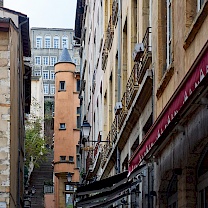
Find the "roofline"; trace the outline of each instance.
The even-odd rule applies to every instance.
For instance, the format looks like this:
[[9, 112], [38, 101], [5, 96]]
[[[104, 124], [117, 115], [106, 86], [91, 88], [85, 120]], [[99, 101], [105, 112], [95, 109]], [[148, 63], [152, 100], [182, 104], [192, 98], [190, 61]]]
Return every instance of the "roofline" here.
[[65, 62], [61, 61], [54, 64], [55, 67], [57, 64], [64, 63], [69, 63], [74, 65], [75, 67], [76, 65], [76, 64], [72, 62]]
[[31, 30], [67, 30], [74, 31], [74, 29], [70, 28], [52, 28], [38, 27], [31, 27]]
[[19, 16], [22, 16], [27, 17], [27, 15], [23, 13], [13, 10], [11, 10], [11, 9], [0, 6], [0, 10], [4, 10], [11, 13], [15, 14]]

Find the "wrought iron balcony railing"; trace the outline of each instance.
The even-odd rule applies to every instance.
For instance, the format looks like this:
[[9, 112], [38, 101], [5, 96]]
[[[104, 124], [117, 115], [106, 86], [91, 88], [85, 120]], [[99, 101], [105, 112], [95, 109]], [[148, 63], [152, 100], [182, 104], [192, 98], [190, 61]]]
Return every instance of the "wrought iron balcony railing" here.
[[127, 93], [125, 92], [123, 96], [121, 101], [122, 103], [122, 108], [120, 112], [120, 113], [117, 118], [118, 118], [118, 129], [122, 129], [121, 128], [126, 117], [128, 111], [126, 103], [127, 103], [126, 99], [128, 99], [126, 97]]
[[114, 0], [112, 6], [112, 24], [115, 25], [116, 25], [118, 13], [118, 0]]
[[130, 76], [127, 83], [126, 90], [126, 103], [127, 109], [129, 109], [139, 88], [138, 76], [139, 70], [138, 64], [137, 62], [134, 66]]
[[141, 57], [139, 59], [135, 64], [133, 68], [130, 76], [127, 82], [126, 88], [126, 92], [124, 93], [121, 101], [122, 103], [122, 108], [121, 110], [115, 118], [111, 127], [111, 129], [108, 135], [107, 139], [109, 139], [109, 144], [104, 145], [102, 151], [102, 156], [101, 165], [103, 168], [109, 156], [112, 149], [112, 144], [116, 142], [117, 138], [117, 132], [118, 130], [119, 132], [123, 125], [127, 115], [129, 109], [130, 109], [133, 102], [141, 84], [147, 69], [148, 69], [151, 63], [152, 52], [151, 41], [151, 27], [148, 27], [144, 36], [143, 40], [144, 50]]

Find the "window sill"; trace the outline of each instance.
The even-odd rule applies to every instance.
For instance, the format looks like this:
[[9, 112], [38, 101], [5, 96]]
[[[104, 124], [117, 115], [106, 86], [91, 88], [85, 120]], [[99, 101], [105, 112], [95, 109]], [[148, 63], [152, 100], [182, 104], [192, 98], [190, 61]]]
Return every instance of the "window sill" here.
[[58, 90], [58, 92], [66, 92], [66, 90]]
[[59, 130], [66, 130], [66, 128], [59, 128]]
[[206, 0], [206, 1], [201, 9], [197, 14], [195, 19], [192, 24], [189, 31], [188, 32], [185, 39], [184, 44], [183, 46], [185, 50], [188, 48], [194, 39], [196, 35], [198, 32], [198, 31], [201, 27], [204, 21], [208, 14], [208, 0]]
[[66, 161], [58, 161], [53, 163], [55, 164], [66, 163], [70, 164], [74, 164], [75, 163], [70, 161], [64, 160]]
[[156, 94], [157, 98], [160, 98], [165, 89], [168, 84], [168, 83], [173, 75], [174, 71], [174, 63], [172, 62], [168, 68], [163, 76], [158, 88]]

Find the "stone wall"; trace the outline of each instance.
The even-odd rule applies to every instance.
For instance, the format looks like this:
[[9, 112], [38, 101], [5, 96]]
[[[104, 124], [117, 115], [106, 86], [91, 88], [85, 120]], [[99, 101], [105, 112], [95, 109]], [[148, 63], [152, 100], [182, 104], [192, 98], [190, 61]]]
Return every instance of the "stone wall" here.
[[1, 139], [0, 146], [0, 191], [1, 193], [0, 198], [0, 202], [9, 204], [10, 178], [10, 147], [9, 149], [10, 143], [10, 72], [8, 67], [10, 54], [8, 50], [9, 39], [8, 34], [9, 33], [4, 32], [0, 32], [0, 72], [1, 70], [0, 77], [0, 141]]

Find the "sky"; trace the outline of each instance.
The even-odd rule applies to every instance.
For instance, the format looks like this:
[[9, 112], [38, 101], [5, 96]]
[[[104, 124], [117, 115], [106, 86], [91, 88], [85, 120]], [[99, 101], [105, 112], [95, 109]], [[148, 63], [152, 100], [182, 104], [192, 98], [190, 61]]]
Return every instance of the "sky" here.
[[4, 7], [13, 10], [20, 12], [27, 15], [29, 17], [30, 27], [36, 27], [57, 28], [67, 28], [74, 29], [75, 23], [76, 4], [77, 0], [4, 0]]

